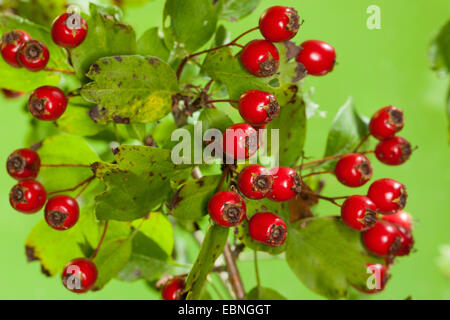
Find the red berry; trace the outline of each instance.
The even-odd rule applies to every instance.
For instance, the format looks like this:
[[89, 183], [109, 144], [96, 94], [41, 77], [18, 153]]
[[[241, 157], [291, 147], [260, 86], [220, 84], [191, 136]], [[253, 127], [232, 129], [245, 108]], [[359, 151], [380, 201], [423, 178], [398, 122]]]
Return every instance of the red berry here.
[[234, 159], [247, 159], [253, 156], [257, 151], [259, 147], [258, 144], [258, 132], [249, 124], [242, 123], [230, 126], [223, 134], [223, 150], [226, 156], [230, 157]]
[[43, 186], [39, 182], [32, 180], [22, 180], [11, 189], [9, 198], [11, 206], [16, 210], [20, 212], [28, 214], [35, 213], [42, 209], [46, 201], [46, 192]]
[[69, 229], [75, 225], [78, 220], [79, 216], [79, 207], [77, 201], [72, 197], [63, 195], [59, 195], [49, 199], [46, 205], [45, 210], [45, 218], [49, 226], [57, 230], [65, 230]]
[[15, 179], [20, 180], [32, 179], [36, 178], [39, 172], [40, 168], [40, 158], [38, 154], [34, 150], [28, 149], [19, 149], [10, 154], [7, 160], [7, 170], [10, 176]]
[[411, 145], [407, 140], [403, 138], [398, 136], [394, 136], [385, 140], [380, 141], [376, 147], [375, 154], [378, 160], [383, 163], [389, 165], [400, 165], [406, 162], [410, 158], [412, 151]]
[[243, 221], [246, 216], [246, 206], [244, 201], [240, 195], [234, 192], [228, 191], [221, 191], [214, 195], [210, 200], [208, 207], [209, 213], [212, 219], [219, 225], [225, 227], [230, 227], [235, 226], [239, 224]]
[[393, 106], [388, 106], [381, 109], [375, 113], [370, 122], [369, 127], [370, 132], [376, 139], [383, 140], [392, 137], [398, 132], [403, 129], [404, 123], [403, 111]]
[[371, 179], [373, 171], [370, 161], [364, 155], [360, 154], [348, 154], [340, 159], [337, 164], [335, 168], [335, 174], [338, 180], [343, 184], [349, 187], [358, 187], [362, 186]]
[[253, 40], [246, 45], [243, 49], [241, 53], [240, 57], [242, 64], [247, 71], [253, 75], [259, 77], [266, 77], [274, 75], [277, 71], [279, 66], [279, 53], [277, 49], [271, 42], [264, 40]]
[[291, 39], [297, 34], [300, 27], [300, 24], [298, 12], [295, 9], [281, 6], [274, 6], [267, 9], [262, 15], [259, 22], [259, 26], [261, 33], [266, 40], [273, 42], [282, 42], [287, 41]]
[[370, 187], [368, 192], [368, 196], [376, 205], [379, 212], [385, 214], [392, 214], [397, 212], [401, 210], [405, 207], [407, 198], [407, 194], [406, 189], [404, 185], [392, 179], [385, 178], [375, 181]]
[[401, 238], [397, 227], [385, 221], [378, 221], [375, 226], [362, 233], [362, 240], [365, 246], [369, 251], [375, 255], [385, 257], [390, 256], [395, 254], [399, 247], [401, 240]]
[[335, 64], [336, 58], [336, 53], [334, 47], [327, 43], [322, 41], [316, 40], [309, 40], [301, 43], [301, 50], [297, 58], [297, 62], [301, 63], [305, 68], [308, 73], [315, 76], [323, 76], [327, 74], [333, 70]]
[[84, 293], [90, 290], [95, 283], [97, 279], [98, 273], [96, 265], [88, 259], [84, 258], [79, 258], [71, 261], [66, 265], [63, 271], [62, 276], [63, 285], [69, 290], [75, 293]]
[[57, 120], [65, 111], [67, 106], [68, 101], [66, 96], [63, 91], [56, 87], [48, 86], [44, 86], [35, 90], [31, 95], [29, 99], [28, 104], [29, 110], [34, 117], [40, 120], [49, 121]]
[[240, 173], [238, 177], [238, 187], [241, 193], [246, 197], [250, 199], [259, 200], [265, 198], [267, 194], [270, 190], [272, 186], [273, 180], [268, 169], [260, 165], [250, 165], [243, 169]]
[[401, 240], [398, 249], [395, 253], [395, 256], [405, 256], [409, 255], [414, 245], [414, 240], [411, 231], [404, 228], [404, 227], [396, 225]]
[[297, 196], [301, 191], [301, 179], [294, 169], [286, 167], [279, 167], [271, 170], [271, 173], [273, 177], [273, 181], [272, 188], [268, 195], [268, 198], [274, 201], [281, 202], [289, 201]]
[[390, 276], [387, 271], [387, 267], [385, 265], [379, 264], [372, 264], [368, 263], [367, 265], [368, 269], [368, 273], [370, 271], [375, 277], [374, 276], [375, 283], [372, 283], [373, 286], [374, 284], [374, 288], [369, 288], [363, 292], [370, 294], [378, 293], [384, 290], [385, 287], [390, 277]]
[[30, 40], [31, 36], [24, 31], [20, 30], [14, 30], [4, 34], [1, 40], [1, 44], [0, 46], [3, 59], [10, 65], [16, 68], [20, 68], [21, 66], [17, 59], [17, 54], [22, 44]]
[[376, 207], [374, 203], [366, 196], [355, 195], [348, 198], [343, 204], [341, 208], [341, 217], [344, 223], [353, 229], [360, 231], [366, 230], [372, 227], [376, 224]]
[[278, 115], [280, 108], [274, 95], [270, 93], [256, 90], [250, 90], [241, 96], [239, 103], [239, 111], [243, 119], [248, 123], [255, 126], [259, 126], [264, 125], [268, 123], [272, 120]]
[[382, 215], [382, 220], [384, 220], [396, 225], [401, 226], [407, 230], [411, 230], [413, 225], [413, 221], [412, 216], [408, 213], [404, 211], [400, 211], [394, 214], [386, 215]]
[[74, 48], [78, 46], [83, 42], [86, 37], [88, 28], [87, 23], [81, 16], [79, 13], [64, 13], [54, 20], [52, 27], [51, 34], [54, 42], [58, 45], [65, 48]]
[[24, 67], [30, 71], [35, 72], [42, 70], [47, 66], [50, 57], [50, 53], [45, 45], [39, 41], [35, 40], [30, 40], [21, 45], [17, 54], [17, 59], [20, 65]]
[[164, 285], [164, 286], [162, 290], [162, 296], [163, 300], [182, 300], [185, 289], [185, 283], [184, 279], [179, 278], [175, 278], [170, 280]]
[[279, 247], [285, 242], [287, 234], [287, 228], [285, 222], [279, 217], [272, 213], [268, 212], [256, 213], [250, 220], [249, 225], [249, 233], [253, 240], [275, 247]]
[[13, 99], [18, 98], [24, 95], [25, 93], [25, 92], [9, 90], [7, 89], [1, 89], [2, 92], [5, 98], [9, 99]]

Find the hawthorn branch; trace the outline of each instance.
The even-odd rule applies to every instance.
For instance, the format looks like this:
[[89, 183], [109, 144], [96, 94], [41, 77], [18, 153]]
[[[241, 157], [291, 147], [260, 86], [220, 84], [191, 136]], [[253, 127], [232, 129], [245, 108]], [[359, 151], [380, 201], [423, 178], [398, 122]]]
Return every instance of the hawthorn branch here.
[[235, 261], [233, 253], [228, 242], [225, 246], [223, 254], [224, 256], [228, 271], [230, 281], [237, 299], [239, 300], [243, 300], [245, 296], [245, 291], [241, 277]]

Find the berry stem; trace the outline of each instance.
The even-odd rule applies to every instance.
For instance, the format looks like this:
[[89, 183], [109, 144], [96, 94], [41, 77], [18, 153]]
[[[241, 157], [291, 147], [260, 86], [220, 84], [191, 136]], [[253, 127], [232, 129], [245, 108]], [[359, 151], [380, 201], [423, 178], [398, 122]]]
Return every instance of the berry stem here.
[[366, 141], [370, 138], [370, 134], [366, 134], [354, 150], [353, 152], [355, 153], [358, 152], [358, 151]]
[[257, 287], [260, 288], [261, 288], [261, 279], [260, 279], [258, 263], [257, 250], [254, 250], [254, 262], [255, 274], [257, 283]]
[[313, 196], [314, 197], [328, 201], [340, 207], [342, 206], [341, 204], [337, 203], [336, 199], [337, 200], [346, 199], [348, 198], [348, 196], [336, 197], [329, 197], [323, 196], [319, 194], [312, 192], [306, 191], [302, 191], [302, 193]]
[[328, 170], [326, 171], [312, 172], [308, 174], [302, 176], [302, 178], [306, 178], [312, 176], [324, 174], [332, 174], [335, 172], [331, 170]]
[[[95, 176], [91, 176], [78, 184], [72, 188], [71, 188], [49, 192], [48, 195], [52, 195], [67, 192], [71, 192], [75, 191], [86, 184], [87, 186], [94, 178], [95, 180]], [[82, 191], [84, 191], [83, 189]]]
[[109, 221], [105, 221], [103, 233], [102, 234], [96, 249], [95, 250], [90, 259], [90, 260], [94, 260], [100, 250], [101, 247], [104, 241], [108, 227], [109, 223]]
[[89, 186], [94, 177], [93, 176], [91, 180], [90, 178], [84, 185], [75, 197], [75, 199], [78, 199], [83, 193], [87, 188]]
[[68, 74], [75, 74], [75, 71], [66, 69], [58, 68], [45, 68], [44, 71], [49, 72], [56, 72]]
[[239, 300], [243, 300], [245, 296], [245, 290], [243, 286], [242, 280], [233, 255], [232, 251], [228, 242], [227, 242], [223, 252], [228, 271], [230, 281], [237, 299]]
[[206, 102], [206, 104], [219, 103], [231, 103], [229, 104], [234, 103], [239, 103], [239, 101], [237, 100], [225, 99], [222, 99], [218, 100], [211, 100]]
[[42, 164], [41, 167], [49, 168], [66, 167], [75, 167], [86, 168], [90, 168], [91, 166], [92, 165], [78, 164]]

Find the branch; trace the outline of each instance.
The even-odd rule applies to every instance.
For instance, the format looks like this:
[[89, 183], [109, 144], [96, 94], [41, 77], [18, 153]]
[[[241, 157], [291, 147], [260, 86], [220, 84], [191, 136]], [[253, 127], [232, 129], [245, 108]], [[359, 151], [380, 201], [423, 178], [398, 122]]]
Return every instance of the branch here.
[[238, 300], [243, 300], [245, 296], [245, 291], [240, 274], [235, 261], [234, 256], [230, 247], [229, 243], [228, 242], [225, 246], [223, 254], [224, 254], [225, 259], [228, 271], [230, 281], [233, 287], [233, 290]]

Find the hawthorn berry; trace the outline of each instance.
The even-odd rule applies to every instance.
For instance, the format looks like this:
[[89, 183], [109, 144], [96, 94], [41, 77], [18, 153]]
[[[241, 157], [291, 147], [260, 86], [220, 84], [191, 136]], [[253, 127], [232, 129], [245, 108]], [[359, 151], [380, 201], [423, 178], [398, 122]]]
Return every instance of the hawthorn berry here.
[[382, 140], [393, 137], [396, 133], [403, 129], [404, 125], [404, 120], [403, 111], [393, 106], [388, 106], [381, 109], [374, 114], [370, 121], [369, 128], [371, 135], [380, 140]]
[[270, 246], [277, 247], [281, 246], [285, 242], [287, 234], [287, 228], [285, 222], [281, 218], [274, 214], [269, 212], [263, 212], [259, 213], [256, 213], [250, 220], [248, 228], [251, 238], [256, 241]]
[[266, 40], [253, 40], [246, 45], [243, 49], [240, 55], [241, 62], [245, 69], [251, 74], [257, 77], [266, 77], [274, 75], [277, 71], [279, 66], [279, 53], [276, 47], [270, 42]]
[[24, 180], [19, 182], [11, 189], [9, 197], [11, 206], [16, 210], [20, 212], [28, 214], [35, 213], [42, 209], [46, 201], [46, 192], [43, 186], [38, 182], [34, 180]]
[[273, 180], [268, 169], [260, 165], [254, 165], [250, 165], [244, 168], [240, 173], [238, 177], [238, 187], [241, 193], [246, 197], [250, 199], [259, 200], [265, 198], [267, 194], [271, 189]]
[[388, 138], [379, 142], [375, 150], [375, 154], [378, 160], [383, 163], [389, 165], [400, 165], [406, 162], [410, 158], [412, 151], [411, 144], [407, 140], [403, 138], [398, 136], [393, 136], [395, 137]]
[[234, 192], [230, 191], [222, 191], [217, 193], [211, 198], [209, 202], [208, 209], [210, 215], [214, 222], [221, 226], [226, 227], [230, 227], [235, 226], [239, 224], [245, 219], [246, 215], [246, 206], [244, 201], [240, 195]]
[[341, 217], [344, 223], [351, 228], [360, 231], [366, 230], [374, 226], [377, 222], [376, 215], [376, 205], [366, 196], [355, 195], [346, 199], [341, 208]]
[[411, 231], [404, 228], [404, 227], [396, 225], [401, 240], [398, 249], [395, 253], [395, 256], [405, 256], [409, 255], [414, 245], [414, 240]]
[[59, 195], [49, 199], [45, 207], [45, 219], [49, 226], [56, 230], [65, 230], [69, 229], [75, 225], [78, 220], [79, 216], [79, 207], [77, 201], [73, 197], [63, 195]]
[[287, 7], [281, 6], [272, 6], [265, 11], [260, 18], [259, 24], [259, 28], [261, 33], [266, 40], [273, 42], [282, 42], [287, 41], [291, 39], [297, 34], [300, 27], [300, 19], [298, 13], [295, 9]]
[[368, 197], [376, 204], [378, 212], [385, 214], [393, 214], [401, 210], [405, 207], [406, 203], [407, 197], [406, 187], [402, 184], [392, 179], [385, 178], [375, 181], [370, 187], [368, 193]]
[[268, 194], [268, 198], [274, 201], [281, 202], [289, 201], [297, 196], [301, 191], [301, 186], [302, 182], [301, 179], [294, 169], [286, 167], [278, 167], [271, 170], [273, 181], [272, 188]]
[[365, 293], [370, 294], [378, 293], [384, 290], [385, 287], [390, 277], [390, 276], [387, 271], [387, 267], [385, 265], [381, 264], [374, 264], [368, 263], [367, 266], [371, 273], [375, 276], [374, 281], [375, 279], [375, 284], [374, 282], [375, 288], [373, 289], [368, 289], [364, 291]]
[[358, 187], [362, 186], [370, 180], [372, 176], [373, 170], [372, 166], [369, 160], [364, 155], [360, 154], [348, 154], [340, 159], [337, 163], [335, 169], [335, 174], [337, 179], [343, 184], [349, 187]]
[[57, 120], [65, 111], [67, 106], [68, 100], [66, 96], [62, 90], [56, 87], [50, 86], [44, 86], [35, 90], [31, 95], [28, 102], [28, 106], [29, 110], [34, 117], [40, 120], [49, 121]]
[[395, 225], [401, 226], [407, 230], [411, 230], [413, 226], [413, 221], [412, 216], [408, 213], [404, 211], [399, 211], [399, 212], [389, 215], [383, 215], [381, 219], [389, 222]]
[[28, 70], [33, 72], [37, 72], [44, 69], [47, 65], [49, 61], [50, 55], [49, 51], [45, 45], [41, 42], [37, 40], [29, 40], [21, 45], [17, 54], [17, 59], [20, 65]]
[[88, 29], [87, 22], [83, 19], [79, 13], [64, 13], [55, 19], [53, 23], [51, 33], [53, 41], [59, 46], [70, 49], [79, 46], [83, 42], [86, 37]]
[[78, 258], [69, 262], [65, 267], [63, 271], [62, 276], [63, 285], [70, 291], [77, 293], [84, 293], [90, 290], [95, 283], [97, 279], [98, 273], [96, 265], [90, 260], [85, 258]]
[[1, 89], [2, 92], [4, 97], [8, 99], [13, 99], [18, 98], [24, 95], [25, 93], [25, 92], [9, 90], [7, 89]]
[[390, 223], [385, 221], [378, 221], [375, 226], [367, 230], [362, 233], [362, 240], [367, 250], [374, 254], [378, 256], [385, 257], [391, 256], [395, 254], [398, 250], [401, 242], [401, 237], [397, 227]]
[[163, 300], [182, 300], [185, 289], [185, 284], [186, 286], [184, 279], [178, 278], [174, 278], [170, 280], [164, 285], [164, 286], [162, 290], [162, 296]]
[[5, 62], [6, 62], [13, 67], [20, 68], [21, 66], [17, 59], [17, 53], [24, 42], [25, 43], [31, 39], [30, 35], [24, 31], [20, 30], [14, 30], [4, 34], [2, 38], [0, 47], [2, 56]]
[[280, 107], [274, 95], [270, 93], [257, 90], [250, 90], [242, 95], [239, 101], [239, 110], [240, 114], [245, 121], [250, 124], [254, 126], [260, 126], [264, 125], [268, 123], [276, 117], [279, 113]]
[[259, 147], [258, 136], [258, 132], [249, 124], [242, 123], [233, 125], [226, 129], [223, 135], [223, 150], [226, 156], [236, 159], [247, 159], [253, 156], [257, 151]]
[[15, 179], [20, 180], [32, 179], [36, 178], [39, 172], [40, 168], [40, 158], [36, 151], [29, 149], [19, 149], [10, 154], [7, 160], [7, 170], [10, 176]]
[[335, 65], [336, 59], [336, 53], [334, 47], [327, 43], [322, 41], [316, 40], [309, 40], [301, 43], [301, 50], [297, 57], [297, 62], [301, 63], [305, 68], [308, 74], [316, 76], [323, 76], [327, 74], [332, 71]]

